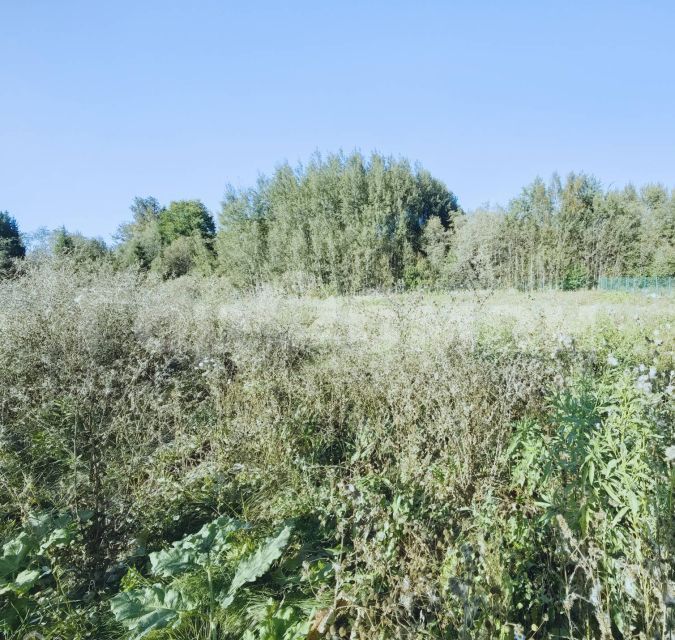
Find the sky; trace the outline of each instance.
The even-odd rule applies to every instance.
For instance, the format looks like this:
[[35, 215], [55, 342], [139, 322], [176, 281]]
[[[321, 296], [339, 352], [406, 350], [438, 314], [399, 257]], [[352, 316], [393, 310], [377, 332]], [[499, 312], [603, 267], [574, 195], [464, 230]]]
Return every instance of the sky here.
[[374, 151], [418, 161], [453, 190], [466, 210], [488, 203], [505, 204], [535, 177], [580, 170], [595, 174], [607, 186], [660, 182], [675, 188], [675, 2], [667, 1], [422, 1], [263, 2], [118, 0], [111, 2], [32, 0], [0, 0], [0, 210], [8, 210], [25, 232], [65, 225], [68, 229], [108, 239], [129, 216], [133, 197], [152, 195], [160, 201], [200, 198], [216, 216], [227, 184], [244, 188], [285, 160], [295, 165], [317, 151]]

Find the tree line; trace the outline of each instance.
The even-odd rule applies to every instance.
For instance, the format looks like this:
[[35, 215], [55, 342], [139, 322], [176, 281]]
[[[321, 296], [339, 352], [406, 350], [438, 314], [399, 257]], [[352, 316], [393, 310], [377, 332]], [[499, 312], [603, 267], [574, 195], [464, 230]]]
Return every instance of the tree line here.
[[528, 289], [550, 287], [575, 288], [593, 286], [601, 276], [671, 276], [675, 274], [675, 190], [669, 191], [662, 185], [650, 184], [638, 189], [631, 185], [621, 189], [604, 190], [597, 178], [583, 173], [572, 173], [563, 181], [555, 174], [547, 185], [540, 177], [523, 189], [518, 197], [514, 198], [505, 209], [479, 210], [464, 218], [452, 243], [454, 264], [450, 271], [460, 275], [470, 267], [481, 284], [492, 284]]
[[[243, 189], [227, 188], [217, 222], [200, 200], [181, 200], [162, 206], [154, 197], [136, 198], [131, 207], [132, 219], [119, 229], [114, 245], [60, 228], [42, 237], [38, 250], [59, 257], [67, 256], [84, 266], [103, 259], [120, 268], [136, 268], [171, 278], [193, 273], [226, 275], [237, 287], [250, 287], [267, 281], [302, 290], [313, 288], [340, 293], [399, 287], [460, 287], [575, 288], [593, 286], [601, 276], [638, 275], [675, 276], [675, 191], [658, 184], [606, 190], [596, 178], [584, 173], [571, 173], [563, 180], [555, 174], [547, 183], [538, 177], [505, 207], [490, 207], [464, 213], [455, 194], [426, 170], [403, 159], [356, 153], [312, 157], [305, 166], [280, 165], [271, 177], [261, 177], [253, 188]], [[15, 219], [0, 211], [0, 271], [10, 274], [27, 252]]]

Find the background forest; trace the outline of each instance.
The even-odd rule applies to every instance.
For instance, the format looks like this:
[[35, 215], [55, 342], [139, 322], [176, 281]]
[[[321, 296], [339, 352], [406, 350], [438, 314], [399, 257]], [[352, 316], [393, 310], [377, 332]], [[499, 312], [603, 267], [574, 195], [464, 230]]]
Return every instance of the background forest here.
[[[79, 261], [106, 260], [120, 268], [134, 267], [155, 272], [167, 279], [193, 272], [223, 274], [238, 288], [272, 282], [290, 290], [341, 293], [382, 289], [426, 287], [453, 288], [515, 287], [521, 289], [558, 288], [571, 289], [595, 286], [601, 276], [671, 276], [675, 274], [675, 192], [659, 184], [605, 190], [597, 179], [585, 173], [568, 175], [563, 181], [555, 174], [547, 184], [538, 177], [505, 207], [486, 207], [465, 214], [455, 194], [425, 170], [402, 159], [354, 153], [314, 157], [304, 166], [281, 165], [272, 176], [247, 189], [227, 188], [217, 226], [211, 213], [199, 200], [175, 201], [164, 207], [152, 197], [136, 199], [131, 208], [134, 219], [121, 227], [115, 246], [109, 249], [101, 240], [87, 238], [62, 228], [35, 241], [34, 245], [57, 256], [72, 255]], [[0, 230], [4, 270], [9, 269], [9, 258], [23, 254], [16, 222], [4, 213]]]

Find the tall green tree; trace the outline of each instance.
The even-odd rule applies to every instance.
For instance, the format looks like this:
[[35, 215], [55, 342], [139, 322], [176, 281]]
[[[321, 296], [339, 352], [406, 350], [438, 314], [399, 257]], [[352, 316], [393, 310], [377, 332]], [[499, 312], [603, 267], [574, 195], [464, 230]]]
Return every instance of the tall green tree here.
[[249, 283], [269, 279], [285, 282], [303, 279], [337, 292], [361, 290], [371, 287], [390, 286], [406, 280], [423, 254], [422, 237], [425, 226], [433, 219], [438, 219], [443, 230], [451, 231], [460, 212], [456, 197], [446, 186], [419, 167], [413, 167], [406, 161], [374, 154], [366, 159], [361, 153], [313, 156], [307, 164], [294, 169], [287, 164], [281, 165], [270, 179], [261, 179], [254, 189], [242, 191], [228, 190], [223, 205], [217, 243], [220, 268], [235, 281]]
[[586, 278], [591, 278], [587, 263], [592, 258], [585, 249], [584, 238], [586, 230], [593, 222], [595, 210], [598, 200], [602, 195], [601, 185], [595, 177], [582, 173], [570, 173], [567, 178], [562, 188], [561, 200], [556, 226], [558, 251], [556, 257], [556, 272], [558, 279], [565, 281], [572, 274], [584, 273]]
[[650, 275], [657, 276], [669, 276], [675, 274], [675, 190], [669, 193], [663, 185], [655, 184], [648, 184], [641, 190], [640, 197], [643, 205], [641, 257]]
[[13, 268], [14, 260], [24, 257], [26, 252], [24, 244], [20, 235], [18, 226], [15, 219], [6, 211], [0, 211], [0, 275], [6, 275], [11, 272]]
[[171, 202], [168, 207], [160, 211], [158, 217], [159, 229], [163, 244], [167, 245], [180, 237], [186, 237], [196, 235], [205, 240], [210, 240], [215, 235], [215, 226], [213, 218], [204, 204], [198, 200], [181, 200]]
[[133, 218], [131, 222], [122, 226], [118, 234], [119, 243], [118, 254], [123, 265], [136, 265], [145, 270], [153, 270], [167, 277], [178, 277], [196, 269], [203, 273], [211, 270], [213, 259], [213, 240], [215, 233], [215, 224], [212, 216], [204, 204], [198, 200], [183, 200], [171, 202], [168, 207], [162, 207], [154, 197], [135, 198], [131, 208]]
[[72, 258], [77, 262], [81, 263], [98, 261], [106, 257], [109, 253], [108, 248], [103, 240], [99, 238], [90, 238], [78, 233], [73, 233], [66, 230], [65, 227], [61, 227], [50, 234], [49, 244], [52, 252], [55, 256], [60, 257], [66, 256]]
[[163, 209], [154, 197], [136, 197], [130, 207], [133, 217], [131, 222], [123, 224], [119, 229], [117, 234], [118, 246], [118, 257], [123, 266], [137, 266], [144, 270], [149, 270], [160, 255], [162, 247], [162, 240], [159, 228], [159, 217]]

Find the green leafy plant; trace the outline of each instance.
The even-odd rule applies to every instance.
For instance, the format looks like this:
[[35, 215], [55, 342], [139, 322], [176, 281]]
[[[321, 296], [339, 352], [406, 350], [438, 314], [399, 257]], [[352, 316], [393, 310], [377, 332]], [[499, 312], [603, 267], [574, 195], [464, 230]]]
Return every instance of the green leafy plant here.
[[156, 629], [178, 626], [185, 615], [196, 609], [197, 603], [177, 589], [164, 587], [158, 583], [148, 587], [127, 592], [122, 592], [113, 597], [110, 602], [111, 609], [116, 619], [127, 627], [135, 638], [141, 638]]
[[571, 291], [589, 287], [591, 283], [587, 269], [583, 265], [577, 264], [568, 268], [568, 269], [565, 273], [562, 283], [563, 290], [567, 291]]
[[6, 632], [16, 627], [29, 613], [37, 608], [37, 600], [43, 590], [51, 590], [58, 577], [57, 568], [52, 555], [57, 548], [69, 545], [77, 537], [76, 520], [67, 515], [56, 517], [46, 514], [29, 516], [27, 528], [4, 544], [0, 558], [0, 629]]
[[173, 543], [169, 549], [150, 553], [151, 573], [157, 576], [171, 578], [187, 571], [195, 570], [199, 567], [210, 567], [216, 558], [230, 547], [231, 541], [231, 534], [245, 527], [241, 522], [225, 517], [219, 518], [203, 526], [197, 533], [189, 535], [177, 542]]
[[[207, 610], [210, 637], [215, 638], [217, 633], [216, 618], [217, 608], [225, 609], [231, 605], [238, 591], [244, 584], [253, 582], [264, 575], [281, 556], [289, 541], [292, 530], [290, 526], [284, 527], [278, 535], [268, 539], [251, 555], [240, 560], [228, 589], [220, 593], [216, 593], [213, 577], [215, 567], [232, 545], [232, 534], [246, 527], [241, 522], [225, 517], [221, 517], [201, 527], [197, 533], [189, 535], [174, 544], [168, 549], [150, 554], [151, 574], [171, 580], [168, 585], [157, 584], [120, 593], [111, 599], [111, 609], [116, 619], [132, 632], [134, 638], [140, 638], [157, 629], [178, 627], [192, 613]], [[208, 602], [203, 602], [197, 597], [186, 595], [185, 587], [180, 578], [184, 575], [201, 571], [205, 574], [208, 590]]]
[[250, 615], [255, 619], [254, 628], [247, 628], [242, 635], [242, 640], [303, 640], [307, 638], [311, 628], [311, 616], [307, 616], [303, 610], [294, 606], [281, 604], [270, 598], [264, 604], [260, 611], [250, 611]]
[[[572, 632], [576, 620], [586, 620], [587, 632], [610, 638], [618, 631], [625, 637], [632, 626], [657, 629], [665, 614], [665, 603], [659, 595], [662, 570], [659, 565], [667, 555], [669, 533], [663, 526], [668, 520], [668, 480], [662, 449], [664, 432], [659, 429], [659, 411], [665, 398], [657, 389], [645, 391], [645, 381], [627, 371], [610, 369], [601, 379], [580, 379], [569, 389], [554, 397], [551, 424], [544, 428], [533, 422], [524, 423], [516, 435], [510, 452], [517, 451], [512, 480], [524, 489], [539, 517], [539, 526], [560, 538], [560, 544], [551, 555], [551, 562], [562, 569], [557, 578], [561, 585], [563, 609], [567, 612], [567, 628]], [[589, 608], [587, 612], [573, 612], [574, 607]]]
[[277, 559], [281, 556], [284, 549], [287, 545], [292, 531], [291, 527], [285, 526], [277, 536], [268, 539], [250, 556], [242, 560], [239, 564], [233, 579], [227, 591], [218, 601], [223, 608], [227, 608], [232, 603], [237, 592], [244, 584], [253, 582], [266, 573]]

